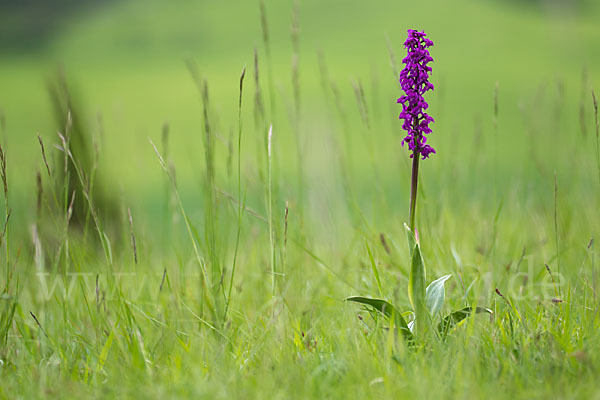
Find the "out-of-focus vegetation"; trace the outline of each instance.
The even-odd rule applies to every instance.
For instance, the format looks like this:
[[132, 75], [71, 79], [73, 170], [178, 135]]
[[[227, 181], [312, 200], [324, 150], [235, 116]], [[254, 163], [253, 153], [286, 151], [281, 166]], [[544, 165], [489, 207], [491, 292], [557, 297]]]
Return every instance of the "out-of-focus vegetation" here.
[[[600, 91], [600, 3], [591, 0], [376, 2], [303, 0], [298, 2], [155, 0], [1, 2], [0, 7], [0, 142], [6, 158], [8, 195], [0, 213], [7, 220], [0, 262], [0, 396], [202, 396], [214, 398], [469, 397], [596, 397], [595, 372], [598, 368], [597, 257], [600, 181], [592, 90]], [[380, 296], [406, 310], [407, 265], [402, 224], [408, 217], [410, 160], [402, 140], [397, 77], [407, 28], [424, 29], [435, 44], [429, 111], [436, 121], [429, 139], [439, 153], [422, 163], [418, 211], [418, 230], [429, 277], [449, 274], [444, 312], [469, 304], [490, 306], [494, 319], [471, 318], [451, 332], [446, 343], [417, 351], [406, 348], [380, 320], [340, 301], [350, 295]], [[241, 141], [238, 147], [240, 74], [244, 70]], [[267, 130], [273, 124], [272, 157], [268, 159]]]

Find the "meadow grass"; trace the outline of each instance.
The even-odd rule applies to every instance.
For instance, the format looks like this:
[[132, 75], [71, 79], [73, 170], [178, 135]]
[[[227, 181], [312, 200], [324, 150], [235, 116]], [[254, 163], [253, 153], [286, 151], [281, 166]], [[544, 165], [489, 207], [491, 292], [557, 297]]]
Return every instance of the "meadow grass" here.
[[[564, 79], [545, 72], [536, 80], [510, 63], [494, 67], [495, 55], [482, 54], [486, 72], [463, 71], [441, 40], [431, 51], [438, 52], [430, 112], [436, 119], [430, 140], [439, 152], [422, 165], [416, 221], [429, 277], [450, 274], [442, 314], [468, 305], [489, 307], [495, 314], [470, 316], [440, 339], [415, 348], [404, 342], [384, 317], [343, 300], [355, 294], [385, 298], [402, 310], [409, 309], [409, 253], [403, 223], [409, 220], [410, 160], [401, 145], [396, 60], [401, 59], [401, 38], [389, 34], [389, 51], [379, 37], [376, 68], [357, 60], [356, 71], [341, 70], [346, 58], [327, 47], [327, 38], [317, 62], [304, 62], [316, 50], [303, 44], [302, 22], [320, 10], [310, 2], [290, 9], [292, 32], [288, 63], [276, 55], [283, 45], [267, 5], [257, 6], [254, 36], [263, 41], [245, 48], [247, 61], [224, 55], [220, 61], [230, 66], [220, 73], [193, 58], [168, 72], [167, 80], [183, 91], [177, 105], [142, 102], [117, 118], [107, 109], [100, 120], [79, 127], [91, 139], [83, 149], [72, 146], [74, 116], [64, 109], [56, 136], [44, 115], [39, 118], [41, 138], [24, 139], [17, 133], [31, 122], [12, 121], [22, 103], [11, 108], [2, 122], [1, 173], [4, 194], [0, 294], [0, 398], [88, 397], [313, 398], [594, 398], [600, 396], [596, 382], [600, 346], [596, 236], [600, 219], [597, 105], [580, 63], [569, 59]], [[123, 75], [110, 84], [140, 91], [153, 80], [141, 73], [132, 84]], [[588, 50], [595, 39], [588, 20], [581, 18], [579, 45]], [[83, 33], [91, 37], [114, 23], [101, 14]], [[61, 39], [55, 45], [77, 50], [79, 38]], [[501, 8], [499, 20], [517, 23], [522, 19]], [[545, 65], [549, 52], [537, 49], [533, 65]], [[545, 32], [543, 23], [534, 19], [528, 33]], [[140, 119], [152, 126], [128, 136]], [[164, 125], [164, 115], [192, 115]], [[478, 4], [489, 22], [498, 15]], [[166, 82], [152, 87], [169, 98]], [[27, 158], [36, 159], [31, 171], [22, 164]], [[469, 39], [466, 49], [478, 49], [477, 40]], [[597, 77], [598, 69], [591, 59], [590, 76]], [[514, 46], [518, 55], [528, 49], [520, 43]], [[429, 36], [444, 32], [442, 21]], [[82, 161], [85, 153], [93, 155], [91, 163]], [[110, 202], [101, 201], [101, 193], [109, 193]]]

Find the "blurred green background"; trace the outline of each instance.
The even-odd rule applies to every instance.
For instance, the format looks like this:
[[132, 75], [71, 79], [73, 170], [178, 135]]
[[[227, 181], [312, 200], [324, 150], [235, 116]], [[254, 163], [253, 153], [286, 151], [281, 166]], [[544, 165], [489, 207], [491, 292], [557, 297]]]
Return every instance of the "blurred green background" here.
[[[375, 181], [404, 212], [408, 189], [408, 154], [400, 145], [403, 134], [395, 100], [400, 94], [387, 45], [400, 63], [407, 28], [424, 29], [435, 43], [432, 54], [435, 59], [433, 78], [437, 90], [429, 95], [430, 113], [436, 120], [430, 141], [438, 151], [423, 167], [425, 185], [431, 192], [470, 190], [470, 200], [450, 195], [452, 201], [480, 201], [476, 194], [491, 195], [513, 187], [516, 179], [551, 200], [554, 169], [567, 185], [587, 184], [595, 179], [591, 90], [600, 78], [600, 3], [592, 0], [470, 1], [378, 1], [304, 0], [297, 3], [271, 0], [264, 2], [271, 46], [272, 70], [264, 50], [259, 1], [125, 0], [99, 1], [30, 1], [0, 1], [0, 109], [5, 123], [3, 142], [7, 149], [11, 190], [17, 212], [26, 213], [34, 210], [35, 172], [43, 168], [36, 133], [50, 143], [57, 142], [56, 130], [60, 128], [53, 114], [47, 87], [61, 70], [81, 108], [86, 132], [101, 148], [100, 169], [115, 196], [123, 196], [131, 205], [153, 212], [161, 203], [165, 180], [147, 137], [159, 144], [163, 123], [170, 124], [171, 152], [184, 198], [193, 199], [200, 187], [203, 163], [201, 98], [185, 63], [193, 60], [201, 77], [208, 82], [213, 120], [219, 139], [217, 147], [220, 187], [235, 183], [234, 176], [226, 174], [232, 134], [237, 128], [237, 101], [240, 71], [247, 66], [244, 106], [245, 135], [243, 145], [245, 179], [251, 192], [261, 186], [255, 153], [259, 153], [265, 130], [253, 123], [255, 85], [253, 52], [256, 47], [261, 71], [260, 81], [267, 109], [272, 94], [277, 113], [266, 117], [273, 120], [277, 166], [283, 186], [296, 175], [296, 135], [301, 135], [307, 190], [329, 200], [324, 207], [336, 208], [337, 153], [344, 152], [353, 169], [353, 183], [361, 193], [368, 193]], [[302, 124], [294, 127], [291, 24], [295, 14], [299, 22], [299, 75]], [[352, 85], [364, 87], [370, 122], [370, 133], [361, 122]], [[345, 148], [337, 139], [334, 102], [343, 109], [345, 133], [354, 146]], [[322, 65], [341, 95], [336, 101], [322, 86]], [[498, 85], [498, 132], [494, 127], [494, 89]], [[283, 196], [294, 199], [293, 183]]]
[[[600, 236], [600, 167], [591, 92], [600, 92], [600, 0], [361, 0], [206, 0], [0, 0], [0, 142], [7, 157], [9, 202], [0, 201], [0, 216], [6, 205], [13, 210], [3, 238], [6, 266], [1, 266], [0, 327], [0, 396], [68, 397], [148, 394], [150, 398], [192, 393], [211, 398], [335, 398], [348, 398], [459, 397], [594, 397], [598, 365], [597, 249], [592, 238]], [[403, 224], [408, 218], [411, 164], [401, 130], [398, 75], [408, 28], [423, 29], [434, 42], [433, 91], [426, 94], [435, 123], [428, 141], [438, 152], [420, 166], [417, 223], [429, 279], [448, 274], [446, 309], [482, 304], [495, 309], [494, 321], [475, 317], [446, 344], [395, 355], [392, 330], [371, 329], [370, 318], [355, 318], [359, 308], [341, 301], [351, 295], [376, 295], [408, 310], [409, 264]], [[73, 108], [73, 137], [89, 146], [71, 146], [87, 177], [99, 174], [90, 187], [65, 172], [57, 131], [64, 132], [66, 109], [56, 106], [53, 95], [60, 94], [60, 78], [68, 85]], [[164, 155], [163, 126], [169, 126], [167, 162], [175, 173], [188, 226], [148, 137]], [[240, 186], [238, 192], [237, 151], [239, 78], [245, 66]], [[45, 276], [68, 284], [75, 294], [44, 295]], [[273, 124], [272, 184], [267, 177], [266, 134]], [[49, 179], [36, 135], [42, 136], [53, 173]], [[205, 149], [206, 137], [214, 141], [214, 177], [208, 173], [212, 152]], [[555, 270], [560, 290], [545, 292]], [[237, 198], [243, 198], [248, 211], [238, 215]], [[76, 194], [73, 218], [68, 210], [70, 193]], [[205, 81], [209, 102], [200, 95]]]

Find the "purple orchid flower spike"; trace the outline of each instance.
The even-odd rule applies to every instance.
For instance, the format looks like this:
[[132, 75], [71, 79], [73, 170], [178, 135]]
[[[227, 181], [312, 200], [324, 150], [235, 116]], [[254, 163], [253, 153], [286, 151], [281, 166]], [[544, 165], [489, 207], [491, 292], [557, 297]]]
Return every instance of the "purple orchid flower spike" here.
[[402, 144], [407, 143], [411, 152], [411, 158], [420, 154], [424, 160], [431, 154], [436, 152], [430, 145], [426, 144], [426, 135], [432, 132], [429, 124], [435, 120], [424, 111], [429, 107], [423, 96], [427, 92], [435, 88], [429, 81], [429, 76], [433, 68], [427, 65], [434, 60], [427, 49], [433, 45], [432, 41], [426, 38], [426, 33], [410, 29], [408, 33], [408, 37], [404, 44], [408, 54], [402, 61], [406, 65], [400, 74], [400, 83], [405, 94], [396, 101], [402, 105], [403, 109], [398, 118], [404, 120], [402, 127], [407, 131], [407, 135], [403, 140]]
[[407, 142], [413, 161], [412, 170], [410, 216], [410, 229], [415, 233], [415, 216], [418, 176], [419, 158], [426, 159], [432, 154], [436, 153], [435, 149], [428, 144], [426, 136], [433, 131], [428, 125], [435, 120], [426, 112], [428, 105], [423, 96], [429, 91], [434, 89], [434, 85], [428, 81], [432, 69], [429, 65], [433, 60], [428, 50], [434, 43], [427, 38], [425, 33], [410, 29], [404, 45], [408, 55], [402, 60], [406, 67], [401, 71], [399, 79], [404, 94], [396, 102], [402, 105], [402, 111], [398, 117], [404, 121], [402, 127], [407, 133], [406, 137], [402, 140], [402, 145]]

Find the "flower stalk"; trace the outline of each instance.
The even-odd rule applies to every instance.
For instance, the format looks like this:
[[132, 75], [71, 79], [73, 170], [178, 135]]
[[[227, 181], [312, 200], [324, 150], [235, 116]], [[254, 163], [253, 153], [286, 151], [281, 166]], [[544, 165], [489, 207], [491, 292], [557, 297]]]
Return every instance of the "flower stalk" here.
[[418, 186], [419, 157], [418, 150], [413, 150], [413, 160], [412, 167], [411, 184], [410, 207], [410, 222], [409, 226], [412, 232], [415, 232], [415, 220], [416, 206]]

